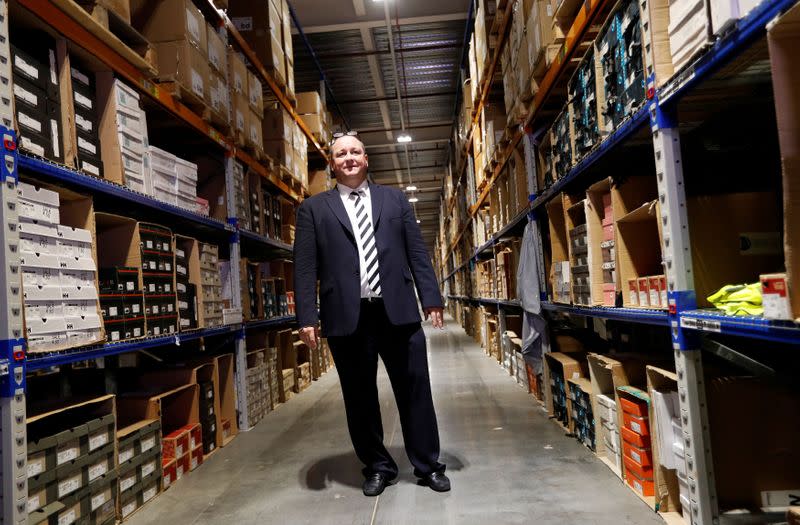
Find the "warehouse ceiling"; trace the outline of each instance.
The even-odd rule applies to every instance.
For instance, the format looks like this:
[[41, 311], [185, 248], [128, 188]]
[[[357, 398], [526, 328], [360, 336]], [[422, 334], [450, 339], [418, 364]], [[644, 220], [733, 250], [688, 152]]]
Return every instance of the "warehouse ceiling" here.
[[[349, 129], [357, 130], [367, 147], [371, 176], [375, 182], [405, 189], [410, 183], [417, 187], [415, 209], [427, 244], [432, 248], [438, 231], [440, 194], [448, 159], [448, 143], [451, 136], [457, 91], [460, 83], [460, 67], [469, 0], [385, 0], [338, 0], [334, 10], [331, 3], [318, 0], [290, 0], [291, 5], [328, 81], [333, 99], [328, 94], [327, 107], [336, 117], [338, 105]], [[300, 35], [295, 33], [293, 45], [295, 64], [295, 88], [297, 92], [320, 90], [320, 74]], [[403, 130], [414, 140], [406, 146], [396, 143]], [[390, 37], [394, 46], [394, 61], [390, 50]], [[390, 21], [387, 27], [386, 6]]]

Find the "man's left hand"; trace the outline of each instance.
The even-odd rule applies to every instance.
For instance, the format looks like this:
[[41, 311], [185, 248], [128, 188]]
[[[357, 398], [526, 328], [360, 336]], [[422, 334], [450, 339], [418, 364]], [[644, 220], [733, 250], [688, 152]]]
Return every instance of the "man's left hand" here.
[[424, 308], [425, 320], [426, 320], [430, 317], [432, 321], [433, 328], [440, 329], [444, 327], [443, 314], [443, 308], [432, 307], [430, 308]]

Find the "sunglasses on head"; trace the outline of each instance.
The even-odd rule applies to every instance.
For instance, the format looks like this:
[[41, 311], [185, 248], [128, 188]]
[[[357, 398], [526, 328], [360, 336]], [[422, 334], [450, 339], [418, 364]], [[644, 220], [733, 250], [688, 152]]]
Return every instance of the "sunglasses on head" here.
[[332, 139], [330, 142], [329, 146], [332, 146], [334, 142], [340, 138], [347, 136], [349, 136], [353, 137], [358, 135], [358, 131], [352, 130], [344, 132], [336, 132], [332, 135]]

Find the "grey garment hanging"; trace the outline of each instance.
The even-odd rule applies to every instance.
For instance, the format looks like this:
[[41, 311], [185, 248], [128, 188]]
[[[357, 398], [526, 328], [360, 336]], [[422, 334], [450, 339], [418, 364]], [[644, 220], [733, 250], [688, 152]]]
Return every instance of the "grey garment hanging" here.
[[543, 345], [548, 339], [546, 320], [541, 315], [540, 284], [533, 223], [529, 222], [526, 227], [523, 236], [517, 273], [517, 295], [520, 299], [524, 311], [522, 331], [522, 352], [526, 362], [534, 371], [538, 375], [543, 373]]

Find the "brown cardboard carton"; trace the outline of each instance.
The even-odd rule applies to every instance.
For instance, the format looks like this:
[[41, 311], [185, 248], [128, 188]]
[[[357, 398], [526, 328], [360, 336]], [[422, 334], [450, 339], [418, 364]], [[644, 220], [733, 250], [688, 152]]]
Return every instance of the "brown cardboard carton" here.
[[205, 51], [200, 50], [184, 40], [158, 43], [154, 44], [158, 58], [159, 79], [163, 81], [171, 81], [179, 84], [184, 92], [192, 95], [198, 99], [194, 102], [199, 102], [208, 105], [210, 101], [210, 70]]
[[148, 0], [130, 0], [130, 7], [133, 26], [140, 31], [150, 42], [155, 43], [178, 41], [186, 41], [201, 51], [204, 56], [207, 52], [207, 38], [206, 23], [202, 14], [191, 0], [161, 0], [157, 2], [152, 2]]
[[282, 41], [282, 18], [280, 4], [271, 1], [252, 2], [248, 0], [235, 0], [230, 2], [228, 15], [239, 32], [254, 52], [264, 67], [273, 74], [278, 82], [282, 85], [286, 85], [284, 55]]

